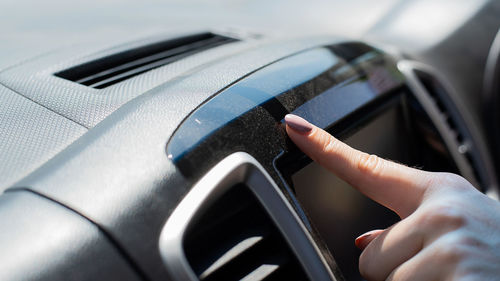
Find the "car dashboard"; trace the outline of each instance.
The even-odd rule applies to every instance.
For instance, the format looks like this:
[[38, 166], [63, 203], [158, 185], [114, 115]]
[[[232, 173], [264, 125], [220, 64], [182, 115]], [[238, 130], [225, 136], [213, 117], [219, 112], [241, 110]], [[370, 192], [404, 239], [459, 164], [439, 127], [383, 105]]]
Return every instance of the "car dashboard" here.
[[498, 197], [495, 158], [474, 118], [449, 80], [436, 67], [414, 57], [395, 52], [386, 45], [328, 35], [292, 38], [258, 35], [233, 29], [202, 29], [150, 36], [107, 48], [99, 48], [86, 44], [65, 48], [36, 57], [0, 71], [2, 158], [0, 165], [0, 240], [1, 280], [362, 280], [357, 269], [358, 251], [352, 240], [366, 230], [389, 227], [399, 219], [393, 212], [366, 198], [303, 154], [285, 134], [284, 115], [291, 113], [303, 117], [354, 147], [411, 166], [433, 171], [446, 171], [460, 174], [481, 191], [493, 197]]

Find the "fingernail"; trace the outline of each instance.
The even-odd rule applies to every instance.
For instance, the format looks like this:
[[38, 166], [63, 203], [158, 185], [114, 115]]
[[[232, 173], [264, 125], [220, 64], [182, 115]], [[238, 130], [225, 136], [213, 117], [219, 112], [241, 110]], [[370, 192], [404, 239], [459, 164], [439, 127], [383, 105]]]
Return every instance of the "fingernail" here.
[[360, 236], [355, 239], [355, 243], [356, 247], [357, 247], [362, 250], [366, 247], [369, 241], [369, 237], [373, 235], [369, 233], [367, 233]]
[[311, 131], [313, 127], [309, 122], [302, 118], [298, 116], [291, 114], [287, 114], [285, 117], [285, 121], [288, 126], [297, 132], [302, 134], [307, 133]]

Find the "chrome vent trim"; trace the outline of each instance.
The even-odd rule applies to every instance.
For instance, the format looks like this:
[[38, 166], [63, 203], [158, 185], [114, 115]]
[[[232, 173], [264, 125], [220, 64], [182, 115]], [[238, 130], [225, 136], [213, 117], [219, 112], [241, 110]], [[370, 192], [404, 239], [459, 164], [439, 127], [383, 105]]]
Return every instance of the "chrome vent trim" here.
[[451, 86], [447, 84], [443, 78], [430, 66], [418, 62], [410, 61], [400, 61], [397, 68], [405, 75], [408, 86], [418, 101], [425, 110], [436, 127], [447, 147], [461, 174], [475, 186], [484, 188], [484, 190], [490, 197], [498, 199], [498, 188], [496, 175], [494, 174], [492, 163], [480, 133], [473, 125], [472, 118], [456, 96]]
[[[199, 280], [186, 257], [184, 246], [186, 239], [186, 234], [204, 212], [233, 187], [242, 184], [253, 194], [284, 238], [287, 245], [304, 270], [309, 280], [336, 280], [319, 251], [308, 232], [282, 193], [261, 165], [249, 154], [242, 152], [237, 152], [224, 159], [207, 173], [189, 192], [174, 211], [167, 221], [161, 233], [159, 244], [160, 253], [168, 271], [175, 280]], [[243, 240], [201, 273], [200, 277], [204, 278], [229, 258], [261, 242], [263, 238], [256, 235]], [[248, 280], [262, 280], [277, 268], [271, 264], [263, 264], [247, 276]]]
[[156, 68], [172, 63], [190, 55], [231, 42], [238, 41], [236, 39], [212, 33], [202, 33], [193, 35], [162, 41], [135, 48], [92, 61], [55, 73], [55, 76], [72, 81], [76, 83], [97, 89], [102, 89], [122, 81]]

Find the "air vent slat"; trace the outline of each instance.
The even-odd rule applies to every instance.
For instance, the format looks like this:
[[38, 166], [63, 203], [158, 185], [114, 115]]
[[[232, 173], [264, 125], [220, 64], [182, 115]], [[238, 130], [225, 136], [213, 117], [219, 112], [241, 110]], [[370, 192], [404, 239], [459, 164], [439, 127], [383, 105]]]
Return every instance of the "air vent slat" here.
[[262, 280], [267, 281], [271, 281], [292, 280], [307, 280], [307, 278], [301, 270], [301, 269], [296, 267], [293, 263], [289, 262], [281, 266], [271, 274], [264, 279]]
[[200, 279], [204, 279], [208, 276], [212, 274], [216, 271], [219, 270], [230, 261], [234, 259], [241, 254], [257, 244], [262, 241], [263, 237], [261, 236], [252, 237], [248, 238], [237, 244], [237, 245], [227, 252], [214, 263], [206, 270], [200, 275]]
[[[287, 263], [291, 262], [291, 257], [289, 252], [285, 250], [287, 246], [277, 237], [270, 237], [263, 240], [239, 255], [235, 257], [222, 267], [212, 273], [203, 279], [201, 275], [199, 279], [204, 281], [219, 280], [232, 280], [235, 278], [237, 280], [251, 276], [257, 276], [263, 272], [258, 268], [264, 265], [274, 265], [278, 268], [285, 266]], [[261, 280], [259, 279], [251, 279], [254, 280]]]
[[279, 269], [279, 265], [273, 264], [264, 264], [260, 266], [255, 270], [248, 275], [244, 277], [241, 281], [266, 280], [264, 279], [268, 277], [271, 275]]
[[104, 84], [103, 81], [113, 81], [115, 76], [117, 81], [121, 76], [127, 78], [144, 72], [157, 67], [168, 64], [174, 61], [190, 55], [203, 50], [222, 44], [227, 40], [222, 41], [218, 38], [212, 38], [210, 39], [204, 40], [191, 44], [183, 46], [135, 60], [118, 66], [81, 79], [75, 82], [89, 86], [94, 87]]
[[133, 49], [68, 69], [55, 74], [56, 76], [67, 79], [80, 84], [99, 89], [104, 88], [158, 67], [163, 66], [193, 54], [231, 42], [236, 41], [235, 39], [210, 33], [204, 33], [196, 35], [165, 41]]
[[[203, 281], [224, 280], [281, 280], [279, 278], [288, 276], [295, 280], [307, 280], [305, 273], [283, 237], [263, 208], [249, 189], [245, 185], [241, 184], [233, 187], [210, 207], [196, 223], [192, 225], [186, 234], [184, 245], [184, 250], [188, 261], [198, 278]], [[288, 272], [293, 272], [291, 276]]]
[[430, 74], [419, 70], [415, 70], [416, 75], [424, 87], [427, 93], [434, 103], [440, 118], [446, 126], [448, 130], [448, 134], [456, 141], [456, 148], [459, 153], [465, 156], [466, 164], [472, 175], [467, 179], [476, 183], [482, 182], [481, 175], [474, 159], [470, 155], [471, 146], [470, 143], [470, 135], [464, 126], [460, 126], [461, 122], [459, 116], [452, 103], [448, 98], [449, 94], [443, 85], [434, 77]]
[[447, 107], [443, 102], [441, 95], [444, 95], [444, 93], [438, 93], [444, 91], [441, 85], [436, 82], [429, 74], [419, 71], [415, 71], [418, 77], [427, 91], [429, 95], [435, 104], [441, 115], [441, 118], [447, 123], [448, 127], [453, 133], [456, 139], [459, 143], [464, 140], [462, 133], [458, 128]]

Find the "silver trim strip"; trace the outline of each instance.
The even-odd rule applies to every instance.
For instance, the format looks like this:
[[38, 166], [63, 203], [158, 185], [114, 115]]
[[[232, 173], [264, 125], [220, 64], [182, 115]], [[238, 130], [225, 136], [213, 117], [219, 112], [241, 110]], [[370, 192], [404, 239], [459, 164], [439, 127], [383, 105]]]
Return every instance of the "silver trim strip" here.
[[185, 233], [189, 226], [196, 222], [197, 215], [201, 213], [230, 188], [236, 184], [243, 183], [255, 194], [287, 241], [290, 247], [303, 267], [310, 280], [336, 280], [310, 235], [292, 208], [290, 204], [280, 190], [257, 160], [245, 152], [236, 152], [223, 160], [210, 170], [189, 192], [170, 216], [161, 232], [159, 243], [160, 254], [167, 269], [174, 280], [189, 280], [194, 281], [198, 279], [190, 267], [183, 250], [183, 242]]

